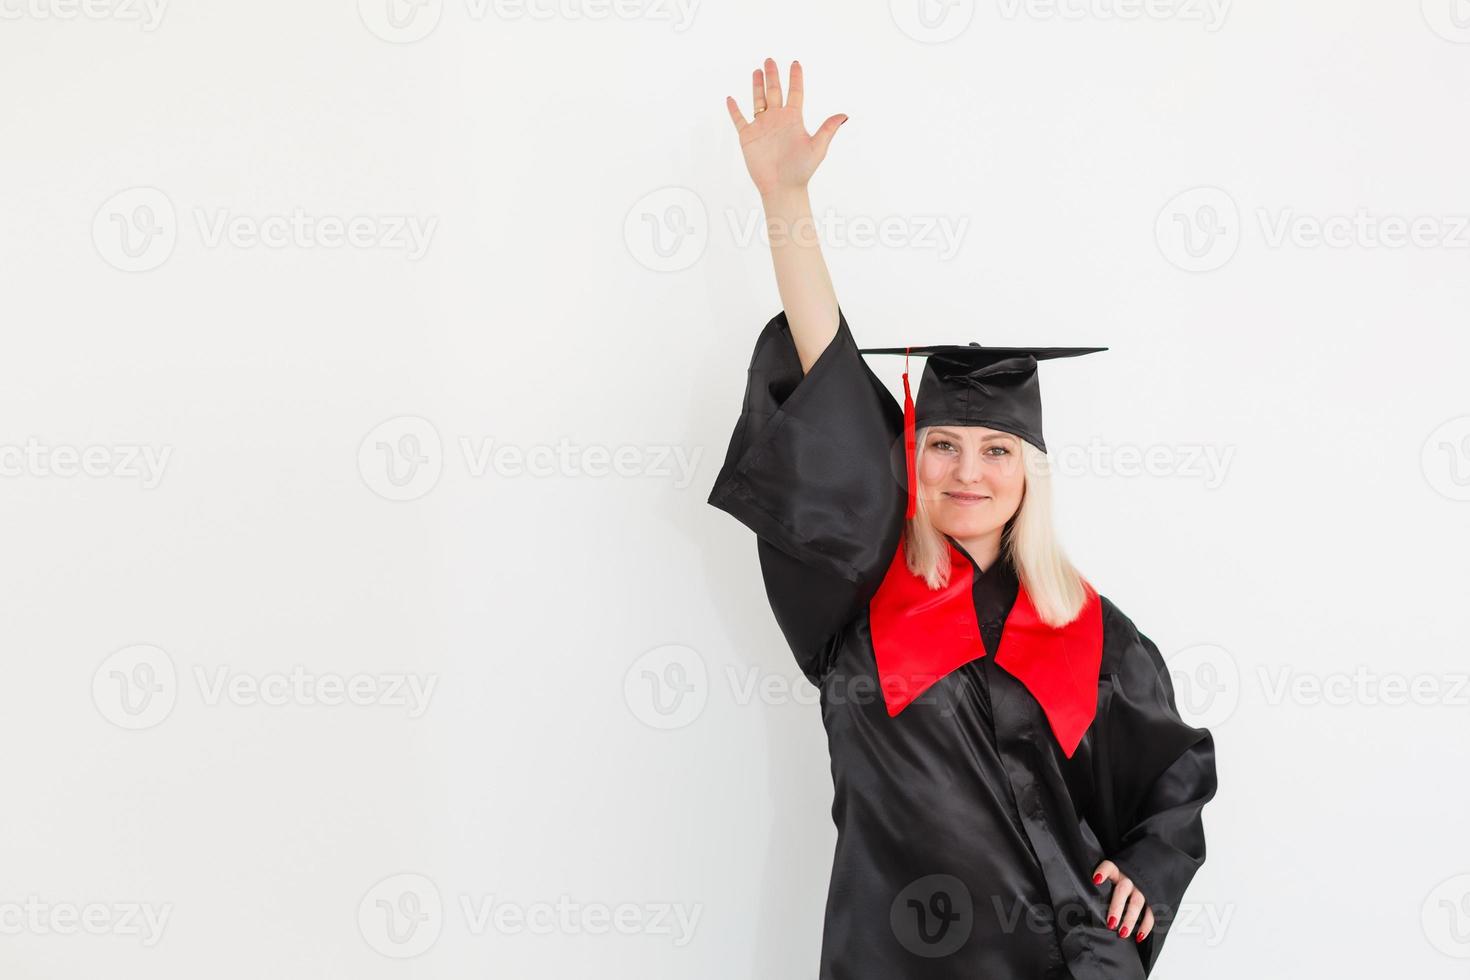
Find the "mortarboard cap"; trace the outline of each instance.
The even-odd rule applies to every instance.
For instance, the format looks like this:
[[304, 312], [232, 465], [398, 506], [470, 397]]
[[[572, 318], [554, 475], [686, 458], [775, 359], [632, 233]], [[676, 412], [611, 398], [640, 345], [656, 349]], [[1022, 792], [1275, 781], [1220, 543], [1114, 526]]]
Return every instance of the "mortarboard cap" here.
[[[1106, 347], [986, 347], [972, 341], [969, 345], [937, 345], [913, 347], [859, 348], [862, 354], [905, 354], [905, 369], [903, 375], [905, 448], [908, 484], [907, 518], [913, 518], [916, 508], [915, 457], [916, 428], [924, 425], [979, 425], [1014, 434], [1045, 452], [1037, 361], [1100, 352]], [[916, 404], [911, 394], [907, 361], [908, 355], [927, 356]]]

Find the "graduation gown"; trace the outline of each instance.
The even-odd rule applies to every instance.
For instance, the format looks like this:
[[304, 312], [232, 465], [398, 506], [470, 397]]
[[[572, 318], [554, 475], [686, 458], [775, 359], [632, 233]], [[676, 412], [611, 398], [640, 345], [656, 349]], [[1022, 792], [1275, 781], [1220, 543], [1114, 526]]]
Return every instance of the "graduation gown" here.
[[[801, 671], [819, 690], [831, 761], [837, 835], [821, 946], [821, 980], [1055, 980], [1135, 980], [1150, 974], [1190, 880], [1206, 856], [1201, 810], [1217, 789], [1212, 736], [1182, 721], [1165, 664], [1156, 646], [1110, 601], [1090, 590], [1086, 613], [1059, 631], [1040, 622], [1006, 559], [982, 570], [953, 540], [951, 587], [936, 594], [903, 567], [901, 544], [905, 503], [902, 411], [863, 359], [840, 310], [838, 334], [804, 376], [783, 311], [768, 322], [755, 344], [743, 406], [709, 501], [753, 530], [768, 601]], [[1133, 880], [1156, 915], [1154, 929], [1141, 944], [1105, 926], [1112, 883], [1092, 884], [1093, 868], [1106, 857]]]

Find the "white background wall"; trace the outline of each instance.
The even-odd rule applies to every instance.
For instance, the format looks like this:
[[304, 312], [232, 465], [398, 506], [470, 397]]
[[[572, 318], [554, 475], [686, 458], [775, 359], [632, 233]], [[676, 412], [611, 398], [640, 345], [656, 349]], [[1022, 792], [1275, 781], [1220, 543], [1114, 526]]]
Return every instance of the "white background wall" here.
[[724, 96], [750, 110], [749, 73], [766, 56], [805, 64], [809, 128], [836, 111], [850, 114], [812, 188], [839, 297], [860, 343], [1103, 344], [1110, 352], [1046, 368], [1048, 441], [1064, 464], [1057, 515], [1077, 564], [1162, 647], [1191, 716], [1215, 730], [1222, 790], [1205, 812], [1210, 851], [1155, 976], [1463, 977], [1470, 953], [1464, 549], [1470, 544], [1470, 425], [1465, 93], [1470, 86], [1470, 8], [1462, 0], [1290, 2], [959, 0], [941, 4], [746, 3], [487, 6], [478, 0], [335, 3], [0, 0], [0, 321], [0, 746], [0, 974], [7, 978], [457, 977], [812, 978], [834, 835], [821, 719], [764, 603], [751, 533], [704, 502], [738, 411], [752, 340], [780, 305]]

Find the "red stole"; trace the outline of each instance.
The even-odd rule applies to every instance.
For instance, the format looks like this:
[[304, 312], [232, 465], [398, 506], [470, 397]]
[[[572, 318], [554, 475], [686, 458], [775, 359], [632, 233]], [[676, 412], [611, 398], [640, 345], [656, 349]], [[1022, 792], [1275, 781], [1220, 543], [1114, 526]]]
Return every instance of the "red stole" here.
[[[932, 591], [923, 579], [908, 571], [902, 540], [880, 587], [869, 604], [870, 624], [878, 674], [889, 716], [895, 716], [948, 673], [987, 654], [979, 629], [972, 592], [973, 570], [969, 559], [950, 543], [952, 569], [948, 586]], [[1070, 758], [1095, 717], [1102, 652], [1101, 600], [1089, 583], [1084, 608], [1072, 622], [1057, 629], [1041, 621], [1022, 583], [1006, 621], [995, 663], [1022, 682], [1041, 707], [1064, 754]]]

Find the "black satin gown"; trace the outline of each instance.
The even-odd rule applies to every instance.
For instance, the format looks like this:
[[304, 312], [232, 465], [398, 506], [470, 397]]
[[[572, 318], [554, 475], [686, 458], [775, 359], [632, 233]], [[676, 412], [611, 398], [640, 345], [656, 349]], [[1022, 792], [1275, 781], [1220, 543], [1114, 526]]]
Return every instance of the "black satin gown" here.
[[[756, 342], [741, 413], [709, 501], [755, 531], [767, 597], [802, 672], [818, 687], [831, 760], [837, 840], [828, 894], [819, 975], [824, 980], [1135, 980], [1150, 974], [1188, 884], [1206, 856], [1201, 810], [1217, 789], [1212, 735], [1181, 720], [1168, 673], [1157, 647], [1103, 596], [1103, 648], [1096, 717], [1070, 759], [1056, 742], [1040, 706], [1023, 684], [982, 654], [944, 677], [894, 718], [889, 716], [879, 687], [867, 609], [899, 544], [905, 503], [901, 408], [863, 360], [842, 314], [836, 337], [804, 377], [783, 311], [769, 322]], [[1106, 856], [1138, 885], [1156, 916], [1153, 932], [1140, 944], [1105, 926], [1111, 884], [1093, 885], [1092, 870]], [[1019, 583], [1005, 559], [982, 571], [973, 561], [976, 616], [987, 651], [996, 650]]]

